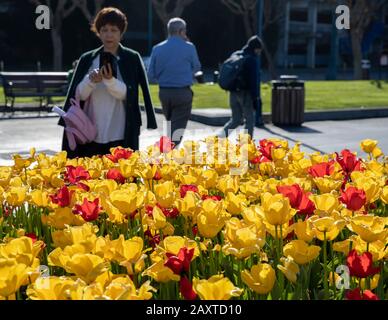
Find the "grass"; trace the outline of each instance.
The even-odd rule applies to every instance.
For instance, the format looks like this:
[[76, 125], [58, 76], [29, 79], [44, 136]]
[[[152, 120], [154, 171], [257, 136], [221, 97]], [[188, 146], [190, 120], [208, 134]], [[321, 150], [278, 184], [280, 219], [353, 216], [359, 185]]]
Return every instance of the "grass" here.
[[[388, 106], [388, 81], [381, 82], [381, 88], [378, 88], [376, 81], [306, 81], [306, 110], [316, 110], [339, 109], [370, 107], [383, 107]], [[193, 89], [194, 93], [194, 97], [193, 108], [229, 108], [228, 93], [220, 89], [218, 85], [194, 85]], [[261, 88], [261, 92], [263, 101], [263, 112], [269, 112], [271, 107], [271, 83], [264, 83]], [[160, 102], [158, 96], [158, 87], [151, 84], [150, 88], [153, 101], [155, 105], [159, 106]], [[15, 103], [37, 103], [38, 99], [28, 98], [18, 98]], [[3, 101], [3, 88], [0, 86], [0, 101]], [[55, 102], [60, 102], [62, 99], [54, 99]]]

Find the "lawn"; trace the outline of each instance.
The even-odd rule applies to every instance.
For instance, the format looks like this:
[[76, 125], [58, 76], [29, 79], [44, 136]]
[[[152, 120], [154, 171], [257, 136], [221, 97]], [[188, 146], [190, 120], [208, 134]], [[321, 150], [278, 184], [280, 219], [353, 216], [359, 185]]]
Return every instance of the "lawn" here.
[[[338, 109], [368, 107], [384, 107], [388, 106], [388, 82], [381, 82], [381, 88], [378, 88], [375, 82], [371, 81], [308, 81], [306, 84], [306, 110]], [[228, 97], [228, 93], [220, 89], [218, 85], [195, 85], [193, 88], [195, 94], [194, 99], [194, 108], [212, 108], [216, 107], [223, 108], [229, 108]], [[271, 83], [264, 83], [261, 88], [263, 103], [263, 112], [269, 112], [271, 103]], [[161, 105], [158, 96], [158, 87], [155, 85], [151, 85], [151, 94], [155, 105]], [[32, 98], [18, 98], [15, 103], [30, 103], [34, 101]], [[0, 87], [0, 101], [3, 101], [3, 96], [2, 87]]]

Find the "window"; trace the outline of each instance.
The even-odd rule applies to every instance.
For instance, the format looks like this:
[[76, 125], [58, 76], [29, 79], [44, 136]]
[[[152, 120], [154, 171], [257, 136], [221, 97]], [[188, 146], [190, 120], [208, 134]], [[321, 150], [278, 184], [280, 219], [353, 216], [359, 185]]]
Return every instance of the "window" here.
[[307, 9], [297, 8], [299, 9], [291, 9], [290, 14], [290, 21], [305, 22], [309, 21], [308, 20], [308, 13]]
[[321, 24], [331, 24], [332, 22], [332, 15], [331, 11], [319, 11], [317, 17], [317, 22]]

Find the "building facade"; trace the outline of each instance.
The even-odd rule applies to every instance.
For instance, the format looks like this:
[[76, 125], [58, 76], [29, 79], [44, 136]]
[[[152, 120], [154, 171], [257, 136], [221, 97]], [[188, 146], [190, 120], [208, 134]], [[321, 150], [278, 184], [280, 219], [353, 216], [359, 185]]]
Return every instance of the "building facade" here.
[[[331, 51], [334, 44], [337, 57], [337, 63], [339, 67], [351, 67], [352, 61], [352, 51], [351, 47], [350, 34], [348, 30], [336, 30], [333, 26], [333, 20], [335, 17], [335, 6], [324, 0], [283, 0], [286, 1], [284, 18], [281, 22], [282, 37], [279, 38], [277, 54], [277, 66], [283, 68], [323, 68], [328, 67], [333, 53]], [[380, 54], [388, 48], [388, 6], [385, 6], [383, 11], [378, 13], [378, 19], [371, 24], [366, 33], [362, 44], [364, 57], [371, 60], [372, 65], [378, 64]], [[337, 38], [337, 43], [333, 42], [333, 37]]]

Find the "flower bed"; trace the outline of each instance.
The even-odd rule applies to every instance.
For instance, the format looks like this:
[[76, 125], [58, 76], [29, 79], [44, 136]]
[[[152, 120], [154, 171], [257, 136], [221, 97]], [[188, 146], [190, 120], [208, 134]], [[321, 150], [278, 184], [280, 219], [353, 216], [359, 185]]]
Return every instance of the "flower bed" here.
[[28, 158], [14, 156], [14, 166], [0, 168], [0, 299], [256, 299], [357, 299], [374, 300], [387, 298], [388, 218], [388, 163], [374, 140], [363, 140], [360, 147], [368, 154], [368, 159], [359, 159], [356, 154], [348, 150], [328, 155], [316, 153], [307, 155], [300, 151], [299, 144], [289, 147], [286, 141], [274, 139], [262, 140], [257, 145], [247, 136], [241, 135], [236, 144], [212, 136], [201, 142], [187, 142], [178, 150], [165, 137], [142, 152], [119, 148], [112, 149], [111, 154], [92, 158], [67, 159], [65, 151], [50, 157], [32, 150]]

